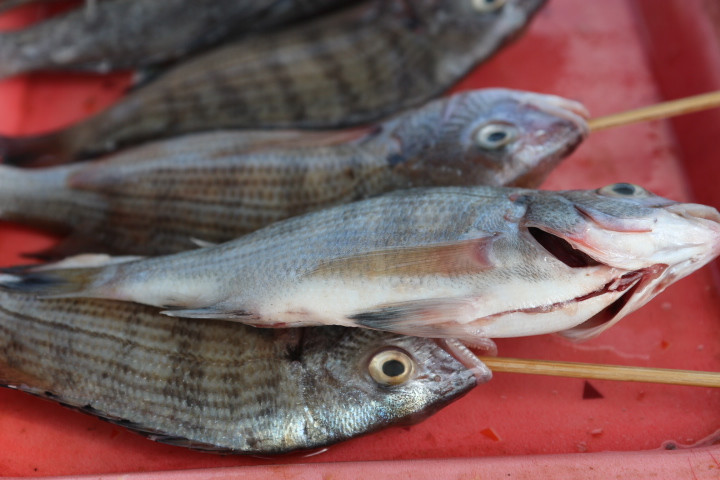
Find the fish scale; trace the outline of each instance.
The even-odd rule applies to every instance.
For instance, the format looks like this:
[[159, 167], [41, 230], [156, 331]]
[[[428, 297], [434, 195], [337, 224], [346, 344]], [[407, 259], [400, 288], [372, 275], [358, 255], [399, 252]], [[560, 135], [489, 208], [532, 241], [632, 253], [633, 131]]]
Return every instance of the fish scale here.
[[617, 184], [590, 191], [550, 191], [488, 187], [437, 187], [396, 192], [287, 219], [230, 242], [168, 256], [114, 260], [106, 257], [80, 257], [65, 264], [8, 271], [5, 288], [53, 297], [98, 298], [131, 301], [161, 307], [166, 315], [236, 321], [264, 327], [322, 325], [358, 326], [412, 335], [459, 339], [474, 344], [497, 338], [557, 332], [581, 339], [599, 333], [654, 297], [670, 284], [704, 265], [720, 253], [720, 214], [712, 207], [674, 202], [655, 195], [636, 185]]
[[[63, 233], [71, 233], [64, 243], [45, 255], [63, 256], [76, 253], [105, 252], [128, 254], [150, 254], [171, 253], [193, 248], [192, 238], [210, 242], [224, 242], [290, 216], [403, 188], [430, 185], [519, 184], [530, 187], [541, 182], [549, 170], [571, 152], [588, 133], [581, 104], [558, 97], [511, 90], [488, 89], [456, 94], [403, 113], [374, 126], [340, 131], [312, 132], [284, 131], [230, 131], [195, 135], [143, 145], [96, 161], [43, 169], [24, 170], [0, 165], [0, 218], [44, 226], [53, 225]], [[506, 132], [509, 140], [498, 146], [484, 144], [477, 133], [488, 125]]]
[[[326, 445], [415, 417], [428, 415], [476, 385], [475, 376], [432, 341], [354, 329], [328, 328], [282, 331], [261, 330], [231, 323], [181, 320], [160, 316], [155, 309], [127, 303], [77, 300], [46, 300], [0, 291], [0, 383], [33, 393], [104, 418], [164, 442], [199, 448], [244, 453], [277, 453]], [[387, 348], [398, 348], [408, 353], [417, 361], [418, 375], [403, 385], [389, 389], [374, 383], [366, 372], [367, 358]], [[439, 381], [427, 380], [438, 375]]]
[[[0, 78], [36, 70], [80, 70], [106, 72], [110, 70], [132, 69], [171, 62], [191, 53], [211, 46], [226, 38], [254, 31], [269, 29], [348, 3], [336, 0], [294, 1], [263, 0], [103, 0], [85, 8], [77, 8], [21, 30], [0, 34]], [[33, 1], [0, 1], [0, 9], [8, 9]]]
[[54, 161], [61, 162], [159, 138], [191, 132], [227, 128], [334, 128], [371, 122], [403, 109], [418, 105], [447, 90], [476, 64], [484, 60], [505, 43], [528, 22], [544, 0], [509, 0], [495, 12], [477, 12], [471, 0], [413, 0], [411, 13], [406, 7], [407, 0], [375, 1], [286, 30], [252, 36], [197, 57], [172, 69], [143, 88], [139, 88], [105, 111], [64, 130], [34, 137], [6, 137], [2, 139], [5, 162], [15, 164], [53, 157]]

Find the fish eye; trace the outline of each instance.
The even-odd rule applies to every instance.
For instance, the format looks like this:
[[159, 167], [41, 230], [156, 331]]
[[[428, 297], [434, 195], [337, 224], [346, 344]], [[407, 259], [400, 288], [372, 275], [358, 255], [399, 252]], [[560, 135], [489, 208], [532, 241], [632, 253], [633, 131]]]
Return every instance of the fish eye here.
[[492, 150], [498, 149], [514, 141], [517, 137], [517, 129], [511, 125], [500, 123], [491, 123], [483, 126], [478, 129], [475, 134], [475, 142], [482, 148]]
[[399, 385], [407, 382], [411, 377], [415, 368], [415, 364], [408, 354], [398, 349], [389, 349], [378, 352], [374, 355], [371, 360], [368, 367], [369, 372], [374, 381], [382, 385]]
[[623, 197], [627, 198], [638, 197], [645, 197], [649, 195], [648, 191], [641, 187], [633, 184], [625, 183], [618, 183], [606, 186], [598, 190], [598, 193], [602, 195], [614, 197]]
[[505, 5], [507, 0], [472, 0], [472, 5], [475, 10], [482, 13], [493, 12], [501, 8]]

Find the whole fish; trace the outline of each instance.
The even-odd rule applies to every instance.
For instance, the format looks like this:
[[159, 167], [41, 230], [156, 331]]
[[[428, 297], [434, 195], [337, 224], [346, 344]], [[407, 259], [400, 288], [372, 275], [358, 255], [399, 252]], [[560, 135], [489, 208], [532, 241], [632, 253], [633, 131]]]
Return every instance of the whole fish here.
[[412, 335], [457, 338], [469, 344], [487, 344], [487, 339], [558, 332], [580, 339], [597, 334], [645, 303], [671, 283], [701, 267], [720, 253], [720, 214], [712, 207], [676, 202], [655, 195], [638, 186], [621, 183], [590, 191], [547, 191], [486, 187], [446, 187], [402, 191], [289, 219], [224, 244], [168, 256], [145, 259], [82, 257], [58, 266], [41, 266], [7, 276], [2, 286], [52, 297], [92, 297], [132, 301], [161, 307], [168, 316], [226, 319], [262, 326], [277, 327], [328, 324], [365, 327]]
[[199, 449], [239, 453], [272, 454], [323, 446], [399, 423], [410, 423], [425, 418], [490, 377], [479, 376], [432, 340], [338, 327], [279, 330], [256, 329], [235, 323], [177, 319], [159, 315], [154, 309], [130, 303], [90, 300], [39, 300], [32, 296], [0, 291], [0, 384], [41, 396], [113, 422], [161, 442]]
[[146, 86], [138, 89], [109, 109], [66, 129], [46, 135], [2, 139], [3, 160], [8, 163], [20, 164], [37, 160], [62, 162], [154, 139], [198, 131], [226, 128], [332, 128], [367, 123], [412, 106], [417, 106], [447, 90], [475, 65], [484, 60], [517, 35], [545, 0], [377, 0], [283, 31], [252, 36], [197, 57], [169, 71]]
[[292, 1], [274, 0], [106, 0], [94, 5], [70, 11], [24, 29], [0, 34], [0, 78], [36, 70], [81, 70], [103, 72], [122, 69], [130, 69], [173, 61], [192, 52], [208, 47], [232, 35], [271, 28], [327, 9], [344, 2], [337, 0], [296, 0]]
[[456, 94], [405, 113], [376, 126], [353, 130], [325, 132], [271, 131], [234, 131], [200, 134], [145, 145], [96, 161], [42, 169], [24, 170], [0, 165], [0, 218], [46, 226], [71, 234], [63, 243], [39, 255], [47, 257], [64, 256], [90, 251], [120, 254], [156, 254], [173, 253], [194, 248], [193, 238], [215, 243], [227, 241], [293, 215], [402, 188], [436, 185], [502, 185], [537, 186], [557, 163], [575, 149], [589, 131], [583, 117], [588, 115], [580, 104], [559, 97], [499, 89], [489, 89]]

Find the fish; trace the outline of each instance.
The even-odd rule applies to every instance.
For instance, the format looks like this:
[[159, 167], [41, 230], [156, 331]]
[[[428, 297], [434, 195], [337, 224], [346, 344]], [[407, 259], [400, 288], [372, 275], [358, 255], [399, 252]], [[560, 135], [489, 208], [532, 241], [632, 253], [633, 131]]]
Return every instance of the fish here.
[[418, 106], [446, 91], [474, 67], [520, 34], [545, 0], [377, 0], [281, 31], [248, 36], [236, 42], [211, 50], [167, 71], [143, 87], [136, 89], [110, 108], [64, 129], [41, 135], [0, 138], [0, 150], [4, 162], [13, 165], [56, 164], [89, 157], [151, 140], [194, 132], [233, 128], [289, 128], [318, 129], [347, 127], [371, 123], [408, 108]]
[[276, 454], [321, 447], [394, 425], [419, 422], [490, 378], [457, 359], [452, 352], [434, 340], [400, 336], [383, 332], [335, 327], [278, 330], [258, 329], [235, 323], [180, 319], [159, 315], [155, 309], [135, 304], [97, 300], [51, 300], [0, 290], [0, 384], [63, 404], [135, 431], [155, 441], [194, 449], [239, 454]]
[[635, 184], [619, 183], [592, 190], [550, 191], [495, 187], [437, 187], [401, 191], [288, 219], [227, 243], [166, 256], [120, 259], [94, 255], [64, 264], [21, 268], [9, 271], [2, 287], [52, 298], [100, 298], [135, 302], [155, 306], [168, 316], [235, 321], [261, 327], [296, 327], [328, 324], [376, 329], [406, 335], [457, 339], [467, 345], [492, 346], [492, 339], [559, 332], [578, 341], [599, 334], [664, 290], [668, 285], [701, 267], [720, 254], [720, 214], [713, 207], [664, 199]]
[[227, 38], [248, 32], [266, 30], [310, 16], [347, 2], [336, 0], [291, 1], [269, 0], [214, 0], [210, 1], [184, 0], [104, 0], [104, 1], [58, 15], [24, 29], [0, 33], [0, 79], [32, 71], [65, 70], [86, 71], [103, 73], [166, 64], [189, 54], [212, 46]]
[[423, 186], [452, 185], [504, 185], [536, 187], [561, 160], [569, 155], [588, 134], [587, 112], [580, 103], [554, 96], [500, 89], [486, 89], [459, 93], [406, 112], [378, 125], [339, 131], [234, 131], [203, 133], [143, 145], [98, 160], [39, 169], [21, 169], [0, 164], [0, 219], [30, 223], [69, 235], [60, 244], [34, 255], [48, 259], [89, 252], [135, 255], [171, 254], [196, 247], [196, 242], [222, 243], [294, 215], [399, 189]]

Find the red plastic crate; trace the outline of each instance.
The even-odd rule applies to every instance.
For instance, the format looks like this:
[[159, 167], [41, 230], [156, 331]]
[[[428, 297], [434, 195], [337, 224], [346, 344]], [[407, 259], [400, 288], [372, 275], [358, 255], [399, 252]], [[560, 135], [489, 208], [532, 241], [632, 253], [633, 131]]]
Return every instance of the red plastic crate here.
[[[366, 478], [380, 475], [401, 478], [719, 478], [720, 447], [699, 447], [667, 451], [662, 444], [692, 445], [720, 430], [720, 391], [704, 388], [590, 381], [603, 398], [583, 399], [584, 380], [501, 374], [421, 424], [388, 430], [336, 445], [315, 456], [291, 455], [269, 458], [212, 455], [154, 443], [121, 428], [16, 391], [0, 389], [0, 476], [99, 475], [120, 472], [155, 472], [130, 478], [233, 478], [246, 475], [261, 478]], [[720, 4], [715, 0], [551, 0], [524, 36], [462, 82], [458, 89], [501, 86], [557, 94], [582, 101], [597, 116], [720, 88]], [[713, 264], [677, 283], [649, 304], [597, 338], [579, 345], [552, 335], [498, 341], [500, 354], [505, 356], [720, 371], [720, 293]], [[548, 189], [592, 188], [619, 181], [638, 183], [661, 195], [720, 206], [720, 163], [714, 161], [720, 132], [720, 112], [716, 110], [662, 122], [651, 122], [596, 133], [545, 182]], [[127, 76], [55, 75], [37, 74], [0, 83], [0, 131], [4, 133], [34, 133], [64, 125], [100, 109], [118, 97], [127, 84]], [[18, 253], [51, 245], [52, 238], [24, 228], [0, 224], [0, 265], [25, 262]], [[45, 12], [38, 6], [0, 17], [0, 27], [9, 27]]]

